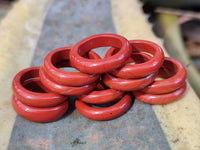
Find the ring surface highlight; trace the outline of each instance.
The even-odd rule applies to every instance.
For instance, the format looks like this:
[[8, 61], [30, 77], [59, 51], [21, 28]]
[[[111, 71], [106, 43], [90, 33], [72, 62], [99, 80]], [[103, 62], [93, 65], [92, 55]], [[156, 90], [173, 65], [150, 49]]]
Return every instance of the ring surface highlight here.
[[108, 120], [113, 119], [121, 115], [130, 107], [131, 103], [131, 96], [129, 92], [122, 97], [120, 101], [119, 101], [115, 104], [111, 106], [104, 108], [97, 108], [91, 107], [86, 104], [83, 102], [79, 100], [77, 100], [75, 101], [75, 105], [79, 113], [87, 118], [94, 120]]
[[169, 93], [163, 94], [153, 95], [155, 94], [148, 94], [138, 91], [134, 91], [133, 94], [135, 97], [137, 99], [145, 103], [151, 104], [158, 105], [166, 104], [174, 101], [181, 97], [184, 93], [186, 89], [186, 81], [180, 88], [176, 90]]
[[36, 122], [49, 122], [54, 121], [58, 119], [65, 114], [68, 109], [69, 105], [69, 101], [68, 100], [56, 106], [47, 108], [40, 108], [29, 106], [23, 103], [19, 100], [13, 95], [12, 100], [12, 105], [14, 109], [19, 115], [28, 120]]
[[[101, 74], [88, 74], [80, 72], [70, 72], [64, 71], [59, 69], [56, 65], [59, 65], [59, 67], [71, 67], [70, 63], [68, 62], [69, 60], [69, 54], [71, 50], [71, 47], [62, 47], [54, 50], [47, 54], [47, 55], [44, 59], [43, 66], [44, 70], [48, 75], [51, 80], [57, 83], [62, 85], [75, 86], [81, 86], [93, 83], [94, 82], [99, 79], [100, 75]], [[88, 55], [89, 59], [102, 59], [94, 52], [90, 51]], [[59, 64], [62, 63], [61, 65]]]
[[[63, 96], [49, 91], [41, 82], [40, 78], [39, 77], [39, 71], [40, 67], [32, 67], [25, 69], [16, 74], [12, 82], [12, 87], [14, 95], [21, 101], [26, 104], [31, 106], [38, 107], [48, 107], [55, 106], [63, 102], [68, 98], [67, 96]], [[35, 91], [32, 91], [26, 88], [26, 84], [34, 84], [29, 82], [35, 82], [38, 86], [38, 87], [42, 89], [37, 89], [40, 90], [44, 90], [42, 93], [36, 89]]]
[[[114, 34], [98, 34], [86, 38], [80, 41], [72, 47], [70, 54], [70, 61], [73, 67], [74, 67], [82, 72], [87, 73], [103, 73], [108, 72], [125, 64], [126, 60], [131, 56], [131, 48], [129, 43], [128, 40], [121, 36]], [[102, 59], [88, 59], [83, 57], [85, 53], [95, 48], [101, 47], [105, 47], [106, 46], [111, 46], [120, 49], [116, 54], [110, 57]]]
[[[134, 54], [136, 52], [141, 53], [145, 52], [152, 55], [152, 58], [142, 63], [130, 65], [126, 65], [120, 68], [115, 69], [110, 72], [113, 75], [122, 78], [139, 78], [144, 77], [156, 71], [162, 66], [164, 58], [164, 54], [162, 48], [156, 44], [152, 42], [143, 40], [130, 40], [129, 43], [131, 44], [132, 48], [132, 54]], [[112, 48], [108, 50], [105, 56], [105, 57], [109, 57], [116, 53], [116, 49], [114, 48]]]
[[165, 79], [154, 81], [154, 82], [143, 89], [141, 89], [141, 93], [142, 92], [150, 94], [162, 94], [171, 92], [177, 89], [181, 86], [182, 86], [186, 79], [186, 71], [184, 66], [178, 61], [174, 59], [169, 57], [165, 57], [164, 60], [164, 62], [162, 66], [159, 70], [158, 76], [159, 76]]

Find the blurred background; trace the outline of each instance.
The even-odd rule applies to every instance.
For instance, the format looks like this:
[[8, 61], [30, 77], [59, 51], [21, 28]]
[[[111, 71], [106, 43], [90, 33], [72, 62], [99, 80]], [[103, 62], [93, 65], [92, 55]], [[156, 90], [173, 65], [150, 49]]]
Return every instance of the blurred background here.
[[181, 41], [184, 47], [184, 48], [183, 52], [187, 54], [189, 58], [193, 59], [192, 60], [195, 64], [199, 71], [200, 67], [200, 19], [200, 1], [198, 0], [176, 0], [178, 1], [170, 0], [166, 1], [162, 0], [142, 0], [143, 4], [144, 2], [143, 8], [144, 12], [149, 15], [148, 19], [151, 24], [152, 22], [153, 26], [153, 30], [156, 35], [164, 39], [164, 42], [168, 52], [173, 54], [172, 50], [170, 50], [170, 44], [172, 44], [169, 40], [168, 34], [172, 34], [171, 31], [175, 31], [172, 29], [176, 28], [176, 34], [173, 33], [174, 38], [180, 38], [180, 43]]

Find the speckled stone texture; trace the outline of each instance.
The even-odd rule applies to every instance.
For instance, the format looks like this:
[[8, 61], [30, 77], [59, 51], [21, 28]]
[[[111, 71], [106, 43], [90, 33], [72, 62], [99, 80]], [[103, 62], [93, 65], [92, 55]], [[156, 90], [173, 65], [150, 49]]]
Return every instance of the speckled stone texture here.
[[[115, 150], [119, 149], [126, 150], [168, 150], [170, 149], [162, 130], [150, 105], [135, 100], [131, 108], [123, 115], [113, 120], [107, 121], [95, 121], [82, 117], [74, 108], [74, 102], [75, 97], [70, 98], [72, 104], [70, 109], [66, 115], [57, 121], [50, 123], [36, 123], [28, 121], [18, 116], [17, 117], [10, 141], [9, 150], [33, 150], [31, 149], [38, 150], [81, 150], [79, 149], [88, 150]], [[72, 45], [84, 38], [91, 35], [101, 33], [115, 33], [114, 27], [111, 14], [109, 1], [105, 0], [59, 0], [55, 0], [48, 11], [38, 44], [35, 51], [35, 55], [32, 62], [32, 66], [41, 65], [44, 57], [50, 51], [59, 47]], [[97, 51], [103, 55], [105, 48], [102, 52], [99, 48]]]

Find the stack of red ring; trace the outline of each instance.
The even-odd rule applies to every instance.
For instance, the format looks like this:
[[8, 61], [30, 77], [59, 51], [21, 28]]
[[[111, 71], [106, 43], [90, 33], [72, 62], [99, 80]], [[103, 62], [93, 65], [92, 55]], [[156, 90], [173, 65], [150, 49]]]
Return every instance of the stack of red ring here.
[[[121, 36], [113, 34], [102, 34], [100, 35], [94, 35], [84, 39], [80, 41], [72, 47], [70, 54], [70, 61], [73, 67], [74, 67], [82, 72], [87, 73], [94, 73], [101, 74], [109, 72], [115, 69], [123, 66], [129, 58], [132, 50], [128, 40]], [[121, 115], [130, 107], [131, 103], [131, 97], [130, 93], [125, 93], [117, 89], [103, 89], [99, 91], [94, 91], [85, 95], [79, 96], [75, 103], [76, 108], [79, 112], [79, 113], [88, 118], [95, 120], [109, 120], [117, 117]], [[110, 46], [114, 47], [120, 50], [116, 54], [110, 57], [102, 59], [87, 59], [83, 57], [85, 54], [95, 48], [102, 47], [106, 46]], [[86, 104], [86, 103], [95, 104], [102, 104], [110, 102], [122, 97], [117, 103], [110, 106], [103, 108], [95, 108]]]
[[[42, 67], [32, 67], [24, 70], [18, 73], [13, 80], [13, 87], [14, 95], [12, 99], [13, 106], [17, 113], [28, 120], [39, 122], [47, 122], [55, 120], [62, 116], [67, 111], [69, 103], [68, 100], [68, 95], [75, 95], [77, 98], [75, 105], [80, 114], [90, 119], [97, 120], [109, 120], [117, 117], [123, 114], [131, 105], [131, 93], [140, 101], [151, 104], [166, 104], [179, 98], [184, 92], [186, 88], [186, 71], [183, 65], [175, 59], [165, 57], [161, 48], [157, 45], [149, 41], [139, 40], [135, 40], [129, 41], [123, 37], [115, 34], [98, 34], [86, 38], [80, 41], [72, 47], [61, 47], [50, 52], [45, 58]], [[93, 48], [109, 46], [113, 47], [106, 52], [105, 56], [102, 60], [99, 55], [92, 51]], [[58, 69], [64, 67], [73, 67], [81, 72], [69, 72]], [[104, 104], [107, 107], [100, 108], [94, 107]], [[108, 107], [107, 103], [112, 103], [112, 105]], [[159, 76], [162, 80], [156, 80]]]
[[12, 84], [13, 91], [12, 102], [13, 107], [16, 112], [21, 116], [28, 120], [38, 122], [48, 122], [56, 120], [65, 114], [65, 113], [68, 109], [69, 105], [68, 97], [64, 96], [51, 92], [42, 85], [40, 80], [39, 77], [39, 71], [40, 67], [30, 67], [19, 72], [14, 78]]
[[169, 57], [165, 57], [164, 60], [164, 62], [161, 68], [159, 69], [158, 74], [159, 77], [163, 78], [162, 80], [154, 81], [153, 83], [138, 91], [133, 91], [133, 95], [139, 100], [146, 103], [153, 104], [166, 104], [174, 101], [180, 97], [185, 92], [186, 88], [186, 81], [185, 83], [186, 77], [186, 71], [184, 67], [181, 63], [174, 59]]
[[[129, 41], [132, 47], [132, 53], [131, 58], [140, 58], [139, 62], [134, 60], [127, 60], [127, 63], [133, 62], [137, 64], [127, 64], [119, 68], [113, 70], [109, 73], [105, 74], [104, 78], [103, 80], [105, 84], [111, 88], [118, 90], [125, 91], [135, 91], [141, 89], [145, 87], [154, 81], [157, 75], [157, 70], [161, 67], [163, 62], [164, 56], [162, 49], [157, 45], [154, 43], [148, 41], [138, 40], [132, 40], [134, 41]], [[113, 55], [117, 52], [115, 48], [112, 48], [107, 51], [105, 57], [108, 58]], [[152, 57], [146, 53], [148, 53], [152, 55], [154, 56]], [[143, 52], [147, 52], [145, 53], [141, 53]]]
[[[51, 91], [62, 95], [78, 95], [85, 94], [93, 90], [95, 87], [100, 76], [100, 74], [90, 74], [79, 72], [69, 72], [60, 70], [59, 68], [64, 67], [71, 67], [69, 60], [69, 55], [71, 48], [72, 47], [64, 47], [53, 50], [49, 53], [48, 54], [44, 59], [43, 65], [40, 70], [39, 74], [40, 74], [41, 81], [46, 88], [47, 88]], [[87, 54], [90, 59], [100, 59], [100, 55], [99, 57], [95, 52], [91, 52]]]

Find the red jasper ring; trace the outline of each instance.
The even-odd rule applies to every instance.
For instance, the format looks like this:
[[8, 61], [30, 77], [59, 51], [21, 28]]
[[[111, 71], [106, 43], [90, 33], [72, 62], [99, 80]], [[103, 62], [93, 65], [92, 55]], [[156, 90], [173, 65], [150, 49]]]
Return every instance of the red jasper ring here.
[[152, 104], [159, 104], [157, 105], [166, 104], [172, 102], [176, 100], [185, 92], [186, 88], [186, 83], [185, 83], [180, 87], [178, 87], [180, 88], [172, 92], [164, 94], [159, 94], [157, 95], [144, 93], [139, 91], [134, 91], [133, 94], [135, 97], [137, 99], [145, 103]]
[[39, 73], [40, 78], [43, 85], [51, 91], [62, 95], [79, 95], [88, 93], [94, 89], [97, 83], [98, 82], [96, 82], [90, 84], [78, 87], [68, 86], [59, 84], [49, 79], [48, 74], [46, 74], [43, 68], [44, 67], [41, 67]]
[[[45, 71], [48, 75], [51, 80], [57, 83], [62, 85], [73, 86], [81, 86], [93, 83], [94, 82], [99, 79], [100, 75], [101, 74], [88, 74], [80, 72], [71, 72], [63, 71], [57, 68], [56, 65], [64, 61], [69, 61], [69, 55], [71, 48], [72, 47], [61, 47], [50, 52], [45, 58], [43, 63], [43, 67]], [[89, 51], [89, 58], [92, 59], [102, 59], [96, 53], [91, 51], [90, 53]], [[59, 67], [70, 67], [70, 64], [68, 63], [63, 63], [63, 65]]]
[[14, 109], [19, 115], [28, 120], [36, 122], [50, 122], [58, 119], [65, 114], [68, 109], [69, 105], [69, 101], [68, 100], [56, 106], [47, 108], [40, 108], [29, 106], [23, 103], [13, 95], [12, 98], [12, 105]]
[[[72, 47], [70, 54], [70, 61], [73, 67], [74, 67], [82, 72], [87, 73], [103, 73], [108, 72], [119, 67], [120, 67], [125, 64], [126, 60], [131, 56], [131, 48], [129, 43], [128, 40], [121, 36], [114, 34], [98, 34], [86, 38], [80, 41]], [[95, 48], [101, 47], [105, 47], [103, 46], [111, 46], [120, 49], [116, 54], [110, 57], [102, 59], [88, 59], [83, 57], [85, 53]]]
[[[139, 78], [144, 77], [154, 72], [159, 69], [162, 65], [163, 64], [164, 54], [162, 50], [158, 45], [154, 43], [149, 41], [139, 40], [130, 40], [129, 43], [130, 43], [132, 47], [132, 51], [133, 55], [135, 52], [146, 52], [152, 55], [153, 57], [149, 60], [145, 62], [137, 64], [130, 65], [126, 65], [122, 67], [111, 71], [110, 73], [115, 76], [122, 78]], [[112, 48], [108, 50], [105, 56], [107, 58], [108, 56], [108, 58], [115, 54], [117, 51], [117, 49], [113, 48]]]
[[[120, 97], [124, 94], [124, 92], [115, 90], [113, 89], [105, 89], [104, 87], [103, 91], [101, 88], [101, 90], [97, 88], [97, 90], [95, 90], [87, 94], [82, 95], [78, 95], [77, 98], [82, 101], [86, 103], [93, 104], [102, 104], [110, 102], [115, 100]], [[98, 86], [100, 84], [99, 82]]]
[[133, 91], [141, 89], [150, 84], [154, 81], [157, 75], [157, 72], [156, 72], [154, 73], [153, 73], [145, 77], [137, 79], [127, 79], [119, 78], [115, 77], [110, 74], [108, 74], [108, 73], [104, 75], [103, 80], [103, 81], [105, 84], [106, 85], [112, 89], [123, 91]]
[[179, 88], [185, 82], [186, 76], [186, 71], [184, 66], [178, 61], [174, 59], [169, 57], [165, 57], [164, 60], [164, 62], [162, 66], [159, 70], [158, 76], [165, 78], [163, 80], [155, 81], [151, 84], [143, 89], [141, 89], [141, 93], [142, 92], [150, 94], [162, 94], [171, 92]]
[[[12, 87], [14, 94], [19, 100], [28, 105], [36, 107], [50, 107], [55, 106], [65, 101], [69, 97], [64, 96], [54, 93], [48, 91], [41, 83], [39, 79], [39, 71], [40, 67], [32, 67], [25, 69], [16, 74], [12, 82]], [[33, 90], [25, 88], [26, 84], [32, 84], [29, 82], [35, 82], [40, 88], [44, 90], [42, 94], [41, 91], [37, 91], [37, 89]], [[38, 90], [40, 90], [39, 88]], [[45, 92], [47, 93], [44, 93]]]
[[83, 102], [79, 100], [76, 100], [75, 103], [76, 108], [80, 114], [90, 119], [97, 120], [108, 120], [113, 119], [121, 115], [130, 107], [131, 103], [131, 95], [129, 94], [127, 94], [123, 96], [123, 97], [120, 101], [113, 105], [105, 108], [97, 108], [91, 107], [86, 104]]

